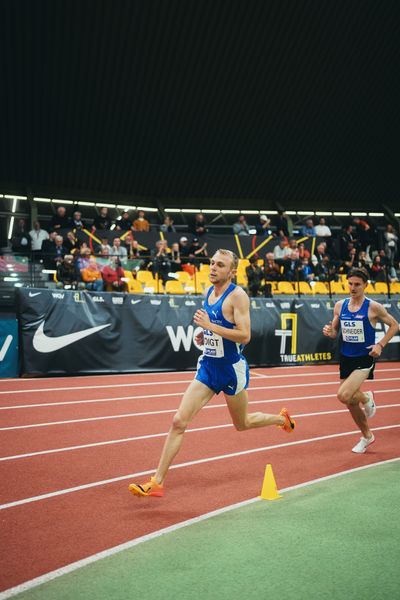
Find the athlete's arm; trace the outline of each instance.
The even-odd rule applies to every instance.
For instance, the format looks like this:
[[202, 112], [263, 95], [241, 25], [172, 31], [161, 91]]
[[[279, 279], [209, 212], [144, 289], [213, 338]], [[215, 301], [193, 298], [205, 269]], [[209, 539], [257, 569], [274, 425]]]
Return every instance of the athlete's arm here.
[[323, 334], [327, 337], [334, 339], [336, 339], [339, 328], [339, 320], [341, 307], [343, 301], [340, 301], [335, 304], [334, 311], [334, 316], [332, 321], [331, 321], [323, 327]]
[[387, 325], [389, 328], [382, 339], [375, 344], [367, 347], [371, 349], [369, 354], [374, 357], [380, 357], [383, 349], [393, 336], [399, 333], [399, 323], [387, 311], [379, 302], [372, 301], [370, 305], [370, 315], [371, 319], [374, 323], [378, 321], [382, 322]]
[[194, 323], [204, 329], [207, 329], [224, 338], [237, 343], [246, 344], [250, 341], [251, 335], [251, 331], [249, 305], [249, 298], [245, 292], [242, 294], [234, 292], [236, 294], [232, 299], [235, 328], [231, 329], [210, 322], [208, 314], [204, 309], [197, 310], [194, 316]]

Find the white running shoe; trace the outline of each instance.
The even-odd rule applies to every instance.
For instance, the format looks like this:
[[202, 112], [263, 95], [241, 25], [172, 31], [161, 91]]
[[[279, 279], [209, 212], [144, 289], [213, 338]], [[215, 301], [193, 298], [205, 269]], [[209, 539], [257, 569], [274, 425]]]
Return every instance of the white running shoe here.
[[352, 452], [362, 454], [360, 453], [365, 453], [368, 446], [372, 444], [375, 440], [373, 433], [371, 438], [367, 438], [361, 437], [359, 442], [352, 448]]
[[376, 405], [374, 399], [374, 395], [372, 391], [368, 391], [363, 393], [368, 397], [368, 401], [363, 406], [365, 414], [367, 418], [371, 418], [375, 415], [376, 411]]

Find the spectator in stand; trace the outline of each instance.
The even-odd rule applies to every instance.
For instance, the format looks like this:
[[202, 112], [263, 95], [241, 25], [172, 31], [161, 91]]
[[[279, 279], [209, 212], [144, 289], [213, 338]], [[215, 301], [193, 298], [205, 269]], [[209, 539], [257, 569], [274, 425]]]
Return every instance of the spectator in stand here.
[[191, 262], [197, 267], [198, 267], [200, 263], [208, 262], [207, 242], [200, 243], [199, 239], [195, 237], [192, 241], [192, 243], [189, 249], [189, 257]]
[[303, 276], [303, 272], [301, 268], [301, 262], [299, 258], [299, 254], [298, 249], [291, 251], [288, 259], [284, 262], [283, 279], [286, 281], [295, 281], [299, 280]]
[[393, 224], [387, 224], [385, 234], [384, 232], [385, 246], [385, 250], [390, 264], [393, 266], [395, 258], [398, 252], [398, 242], [399, 238], [392, 225]]
[[278, 244], [275, 246], [273, 251], [274, 259], [278, 264], [282, 265], [286, 259], [288, 259], [292, 251], [292, 250], [288, 245], [287, 238], [280, 238]]
[[396, 278], [396, 272], [394, 267], [390, 262], [390, 260], [386, 253], [384, 249], [380, 249], [378, 254], [380, 257], [380, 262], [381, 264], [387, 272], [387, 274], [390, 280], [395, 280]]
[[354, 263], [356, 262], [356, 257], [357, 251], [352, 242], [348, 242], [348, 250], [344, 258], [344, 262], [343, 267], [344, 272], [347, 273], [354, 267]]
[[128, 211], [124, 211], [121, 216], [121, 217], [116, 220], [116, 230], [119, 231], [128, 231], [133, 230], [133, 225], [132, 221], [129, 216], [129, 212]]
[[316, 232], [312, 218], [308, 218], [305, 222], [305, 225], [301, 227], [300, 233], [301, 237], [316, 237]]
[[143, 232], [149, 232], [150, 230], [150, 225], [149, 221], [145, 218], [145, 213], [143, 210], [139, 210], [138, 213], [137, 217], [133, 223], [133, 229], [134, 231]]
[[274, 220], [274, 221], [276, 228], [276, 235], [279, 237], [283, 237], [288, 238], [289, 236], [289, 227], [287, 217], [285, 211], [279, 210], [277, 216]]
[[108, 207], [101, 207], [99, 210], [99, 214], [95, 217], [93, 222], [92, 229], [93, 232], [98, 231], [102, 231], [111, 229], [112, 221], [109, 215]]
[[275, 282], [281, 280], [281, 268], [279, 264], [275, 261], [273, 252], [268, 252], [265, 259], [264, 264], [264, 269], [265, 281]]
[[49, 239], [44, 241], [42, 245], [42, 255], [44, 267], [47, 269], [55, 269], [54, 260], [53, 260], [55, 245], [55, 239], [57, 236], [56, 230], [49, 233]]
[[323, 258], [327, 255], [326, 248], [326, 244], [325, 242], [321, 242], [321, 243], [317, 245], [316, 251], [311, 260], [314, 267], [323, 260]]
[[88, 267], [91, 255], [91, 251], [89, 247], [86, 245], [82, 245], [79, 252], [79, 255], [75, 254], [75, 258], [77, 266], [80, 271], [84, 270], [83, 269]]
[[349, 248], [348, 244], [351, 243], [355, 246], [357, 241], [353, 233], [353, 226], [351, 225], [343, 226], [340, 238], [340, 258], [344, 260], [348, 254]]
[[173, 243], [171, 246], [171, 272], [176, 273], [176, 272], [181, 270], [181, 263], [180, 252], [179, 243]]
[[121, 263], [126, 263], [127, 257], [128, 259], [128, 254], [127, 249], [123, 246], [121, 245], [121, 241], [119, 237], [115, 237], [113, 241], [113, 245], [109, 253], [110, 256], [116, 256], [120, 259]]
[[360, 268], [364, 268], [370, 276], [371, 275], [371, 271], [370, 271], [372, 263], [372, 261], [368, 254], [364, 251], [360, 251], [354, 264], [355, 267]]
[[249, 296], [254, 297], [258, 296], [259, 292], [263, 289], [263, 285], [264, 273], [262, 268], [258, 265], [257, 256], [253, 255], [249, 260], [249, 264], [246, 268], [246, 272], [248, 283], [248, 292]]
[[13, 252], [20, 254], [26, 254], [30, 252], [31, 246], [31, 237], [27, 229], [26, 221], [23, 219], [19, 219], [16, 227], [12, 236], [11, 243], [11, 248]]
[[97, 253], [103, 256], [110, 256], [111, 250], [111, 245], [110, 247], [108, 238], [101, 238], [101, 243]]
[[68, 231], [66, 235], [66, 237], [64, 241], [64, 245], [66, 249], [68, 254], [72, 254], [74, 255], [79, 254], [80, 247], [80, 243], [77, 237], [73, 231]]
[[54, 231], [58, 232], [61, 230], [70, 228], [70, 221], [66, 214], [66, 208], [63, 206], [59, 206], [56, 211], [56, 213], [51, 219], [49, 228], [49, 232]]
[[61, 259], [57, 266], [57, 271], [56, 275], [57, 279], [57, 287], [67, 289], [84, 289], [84, 284], [80, 280], [80, 273], [78, 268], [74, 261], [74, 257], [70, 254], [66, 254], [63, 259]]
[[384, 265], [382, 265], [381, 261], [381, 257], [378, 255], [376, 255], [373, 260], [373, 262], [370, 270], [371, 274], [371, 279], [375, 282], [385, 282], [386, 280], [386, 270]]
[[85, 283], [86, 289], [98, 292], [102, 292], [104, 288], [104, 284], [101, 271], [97, 263], [96, 258], [92, 257], [89, 260], [87, 267], [81, 269], [81, 277], [83, 282]]
[[319, 222], [319, 224], [315, 226], [315, 232], [317, 237], [330, 238], [332, 234], [330, 228], [326, 225], [326, 221], [324, 217], [320, 217]]
[[332, 280], [330, 276], [331, 274], [331, 267], [330, 258], [328, 255], [324, 255], [320, 261], [319, 260], [314, 269], [315, 271], [315, 278], [319, 281], [325, 282]]
[[365, 220], [361, 219], [358, 217], [353, 217], [353, 223], [355, 231], [355, 236], [358, 241], [361, 250], [366, 250], [371, 244], [372, 240], [373, 232], [369, 223]]
[[118, 258], [119, 257], [111, 256], [108, 264], [102, 270], [102, 276], [106, 290], [107, 291], [111, 291], [122, 292], [126, 290], [125, 277], [125, 273]]
[[301, 273], [299, 276], [299, 280], [309, 282], [314, 280], [315, 276], [314, 269], [311, 263], [310, 262], [309, 258], [304, 257], [300, 259], [300, 269]]
[[250, 234], [249, 231], [249, 227], [247, 223], [244, 215], [239, 215], [238, 220], [233, 226], [233, 234], [238, 235], [246, 236]]
[[172, 218], [170, 216], [166, 215], [163, 223], [160, 227], [160, 231], [164, 233], [174, 233], [176, 232], [176, 228], [174, 226], [174, 222]]
[[179, 241], [179, 247], [180, 257], [182, 265], [187, 264], [189, 261], [190, 248], [188, 242], [188, 240], [186, 236], [182, 236]]
[[190, 230], [196, 237], [201, 237], [206, 234], [208, 230], [206, 226], [205, 216], [201, 213], [197, 214], [196, 214], [194, 222]]
[[170, 279], [169, 273], [172, 272], [171, 267], [171, 255], [168, 251], [167, 240], [158, 240], [155, 245], [155, 249], [151, 252], [151, 261], [150, 265], [154, 276], [158, 275], [159, 279], [161, 279], [164, 283]]
[[132, 237], [128, 237], [127, 239], [126, 237], [126, 245], [128, 253], [128, 258], [131, 259], [137, 259], [142, 258], [144, 253], [141, 250], [138, 241], [133, 239]]
[[83, 220], [82, 222], [82, 215], [80, 211], [75, 211], [72, 216], [72, 218], [69, 226], [70, 226], [71, 229], [84, 229], [86, 226], [84, 222]]
[[44, 241], [49, 239], [49, 235], [46, 230], [42, 229], [39, 221], [35, 221], [32, 229], [29, 233], [31, 240], [31, 248], [34, 253], [39, 254], [42, 249], [42, 245]]
[[304, 242], [300, 242], [298, 245], [299, 254], [299, 258], [302, 259], [304, 258], [311, 259], [311, 254], [308, 249], [305, 248], [305, 246]]
[[260, 215], [259, 219], [259, 223], [256, 226], [256, 234], [259, 236], [267, 236], [271, 234], [270, 223], [270, 219], [266, 216], [268, 215]]
[[288, 248], [289, 248], [291, 252], [296, 251], [298, 251], [298, 247], [297, 242], [295, 238], [290, 238], [288, 242]]

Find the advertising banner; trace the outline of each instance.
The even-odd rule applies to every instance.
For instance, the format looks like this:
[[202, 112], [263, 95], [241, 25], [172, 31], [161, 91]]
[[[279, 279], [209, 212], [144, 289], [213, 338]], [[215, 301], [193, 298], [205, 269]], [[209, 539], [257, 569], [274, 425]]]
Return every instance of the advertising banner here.
[[[45, 374], [112, 373], [195, 369], [201, 349], [196, 346], [194, 339], [198, 330], [193, 321], [194, 312], [202, 306], [203, 298], [199, 296], [187, 296], [139, 295], [28, 289], [21, 288], [18, 293], [19, 302], [18, 311], [22, 349], [22, 374]], [[324, 297], [285, 298], [251, 298], [252, 339], [243, 352], [251, 366], [275, 366], [328, 363], [337, 361], [337, 342], [322, 336], [322, 326], [332, 319], [335, 300]], [[383, 352], [383, 360], [400, 360], [400, 336], [396, 336]], [[400, 321], [400, 302], [376, 297], [396, 319]], [[377, 341], [384, 336], [384, 325], [378, 324]]]
[[18, 336], [18, 323], [15, 318], [11, 319], [2, 318], [0, 321], [0, 378], [18, 377], [19, 373], [19, 359]]

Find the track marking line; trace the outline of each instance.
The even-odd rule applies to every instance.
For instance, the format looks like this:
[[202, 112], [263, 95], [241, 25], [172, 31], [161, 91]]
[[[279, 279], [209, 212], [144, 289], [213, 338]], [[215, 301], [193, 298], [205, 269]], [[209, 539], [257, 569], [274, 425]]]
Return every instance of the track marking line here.
[[[66, 387], [46, 388], [38, 388], [26, 390], [4, 390], [0, 391], [0, 394], [27, 394], [47, 392], [76, 391], [74, 390], [90, 390], [110, 388], [131, 387], [136, 387], [154, 385], [160, 386], [167, 385], [173, 385], [183, 383], [191, 383], [193, 378], [189, 379], [182, 379], [171, 381], [153, 381], [122, 383], [112, 383], [104, 385], [90, 385]], [[292, 384], [284, 387], [293, 387], [310, 385], [326, 385], [325, 381], [320, 383], [306, 383]], [[277, 376], [279, 379], [284, 378], [286, 382], [288, 377], [293, 377], [297, 378], [300, 374], [296, 375], [287, 375]], [[400, 378], [396, 377], [397, 378], [377, 379], [374, 381], [396, 381]], [[316, 376], [320, 375], [320, 373], [303, 373], [302, 375]], [[335, 375], [335, 372], [329, 370], [328, 375]], [[268, 375], [262, 375], [262, 379], [271, 377]], [[382, 370], [375, 373], [377, 374], [382, 373]], [[394, 371], [399, 372], [399, 369], [393, 369]], [[339, 379], [338, 379], [333, 383], [338, 383]], [[252, 389], [260, 389], [258, 388], [249, 388]], [[274, 386], [279, 387], [283, 386]]]
[[[184, 528], [201, 522], [236, 509], [242, 508], [262, 500], [258, 497], [250, 499], [227, 506], [172, 525], [151, 533], [110, 548], [75, 562], [69, 564], [11, 588], [0, 593], [0, 600], [5, 600], [62, 576], [106, 558], [110, 557], [125, 550], [128, 550], [138, 545]], [[342, 471], [287, 487], [279, 490], [282, 494], [289, 492], [343, 476], [371, 468], [396, 462], [400, 459], [399, 457], [394, 458]]]
[[[52, 402], [30, 404], [18, 405], [12, 405], [0, 407], [0, 410], [7, 410], [32, 408], [64, 406], [80, 404], [87, 404], [124, 401], [133, 400], [131, 401], [146, 399], [156, 399], [165, 397], [182, 396], [182, 392], [173, 392], [165, 394], [156, 394], [135, 396], [115, 397], [95, 399]], [[336, 394], [322, 394], [320, 395], [306, 396], [290, 398], [263, 400], [254, 400], [248, 402], [253, 403], [275, 402], [284, 401], [286, 402], [299, 399], [325, 398], [336, 397]], [[374, 393], [396, 392], [400, 392], [400, 389], [392, 389], [388, 390], [374, 390]], [[248, 392], [257, 389], [271, 389], [268, 387], [263, 388], [249, 388]], [[208, 408], [212, 408], [216, 406], [226, 406], [225, 405], [218, 405], [208, 406]], [[279, 386], [282, 390], [286, 386]], [[377, 382], [380, 380], [375, 380], [373, 381]]]
[[[170, 470], [178, 469], [232, 458], [276, 449], [321, 441], [352, 435], [360, 435], [360, 430], [354, 430], [352, 431], [327, 435], [262, 447], [255, 448], [247, 450], [190, 461], [170, 466]], [[0, 505], [0, 510], [4, 510], [27, 504], [44, 500], [67, 494], [122, 481], [135, 477], [140, 477], [154, 473], [154, 468], [152, 469], [85, 484], [52, 492], [7, 503]], [[370, 430], [377, 431], [399, 428], [400, 424], [376, 427]]]
[[[0, 428], [0, 431], [7, 431], [25, 429], [72, 424], [84, 422], [91, 422], [104, 420], [130, 418], [151, 415], [159, 415], [176, 412], [177, 407], [170, 409], [166, 409], [155, 411], [146, 411], [131, 413], [125, 413], [113, 415], [108, 415], [102, 416], [52, 422], [44, 422], [32, 424], [17, 425]], [[286, 398], [266, 400], [257, 400], [249, 402], [249, 405], [275, 403], [279, 402], [282, 403], [293, 401], [307, 400], [313, 398], [321, 398], [336, 397], [336, 394], [332, 394], [328, 395], [324, 395], [300, 397], [290, 399]], [[203, 406], [203, 410], [208, 410], [222, 408], [226, 407], [226, 403]], [[374, 390], [375, 393], [389, 393], [400, 391], [397, 389], [391, 389], [387, 390]]]
[[[135, 441], [166, 437], [169, 432], [162, 432], [164, 433], [151, 434], [104, 441], [59, 448], [45, 450], [22, 454], [2, 457], [0, 457], [0, 462], [33, 457], [40, 455], [45, 455], [83, 449]], [[348, 413], [348, 409], [337, 409], [339, 410], [321, 411], [313, 413], [292, 414], [293, 418], [301, 418], [318, 416], [323, 415]], [[186, 429], [186, 433], [191, 433], [215, 430], [216, 429], [229, 428], [234, 427], [232, 423], [225, 424]], [[378, 410], [389, 408], [400, 407], [400, 403], [398, 404], [380, 405]]]

